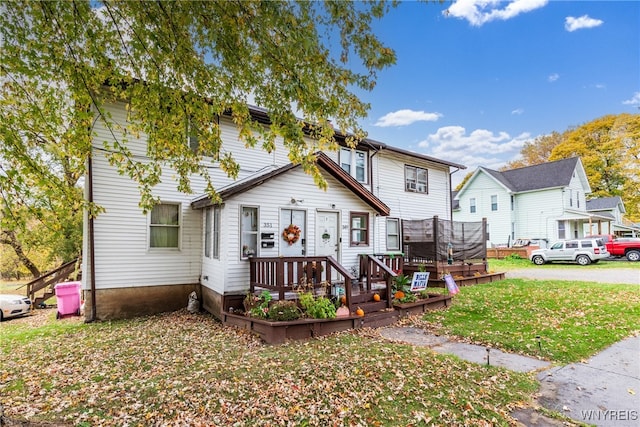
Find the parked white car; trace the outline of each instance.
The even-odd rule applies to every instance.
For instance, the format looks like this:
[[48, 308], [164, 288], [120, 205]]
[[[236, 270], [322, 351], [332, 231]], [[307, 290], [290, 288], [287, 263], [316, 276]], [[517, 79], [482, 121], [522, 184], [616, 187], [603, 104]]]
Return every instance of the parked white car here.
[[607, 258], [611, 255], [607, 250], [604, 241], [600, 238], [584, 238], [582, 239], [575, 239], [559, 241], [554, 243], [549, 248], [535, 250], [531, 252], [530, 259], [534, 264], [539, 265], [556, 261], [575, 262], [581, 265], [587, 265], [598, 262], [601, 259]]
[[20, 295], [4, 294], [0, 294], [0, 321], [9, 318], [22, 315], [29, 313], [31, 307], [31, 303], [30, 299]]

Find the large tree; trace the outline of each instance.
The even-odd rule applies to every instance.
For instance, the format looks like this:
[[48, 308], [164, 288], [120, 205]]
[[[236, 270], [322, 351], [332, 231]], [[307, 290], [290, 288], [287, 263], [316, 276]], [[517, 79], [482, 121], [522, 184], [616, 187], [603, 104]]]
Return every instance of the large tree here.
[[621, 196], [625, 204], [628, 218], [635, 221], [640, 221], [640, 157], [640, 114], [620, 114], [604, 116], [587, 123], [567, 133], [562, 141], [552, 151], [549, 160], [556, 160], [576, 156], [581, 158], [587, 174], [592, 191], [591, 197], [600, 197]]
[[[245, 144], [273, 151], [275, 138], [283, 138], [290, 160], [301, 164], [321, 187], [325, 184], [313, 161], [316, 149], [336, 148], [331, 120], [339, 129], [357, 138], [365, 136], [358, 123], [370, 107], [356, 96], [357, 90], [370, 90], [375, 86], [377, 71], [395, 62], [395, 53], [381, 43], [371, 30], [371, 20], [382, 17], [390, 6], [384, 1], [358, 2], [338, 1], [316, 2], [305, 1], [113, 1], [50, 1], [2, 2], [0, 20], [2, 42], [0, 110], [0, 183], [2, 187], [2, 228], [20, 241], [26, 241], [36, 226], [66, 240], [77, 235], [78, 216], [84, 207], [95, 215], [99, 208], [85, 204], [79, 184], [90, 155], [94, 120], [103, 120], [117, 137], [102, 142], [101, 150], [122, 173], [139, 183], [142, 207], [147, 210], [154, 202], [151, 190], [158, 183], [164, 167], [175, 171], [180, 191], [191, 192], [189, 176], [200, 173], [208, 182], [208, 191], [215, 197], [215, 189], [202, 162], [205, 155], [235, 178], [239, 166], [224, 147], [215, 117], [231, 113]], [[129, 115], [128, 129], [121, 129], [104, 107], [107, 102], [124, 101]], [[125, 135], [148, 135], [148, 161], [135, 157], [129, 149]], [[249, 115], [248, 102], [268, 109], [272, 123], [268, 128], [256, 124]], [[188, 135], [196, 132], [201, 146], [195, 153], [184, 143]], [[303, 138], [305, 131], [314, 133], [312, 142]]]

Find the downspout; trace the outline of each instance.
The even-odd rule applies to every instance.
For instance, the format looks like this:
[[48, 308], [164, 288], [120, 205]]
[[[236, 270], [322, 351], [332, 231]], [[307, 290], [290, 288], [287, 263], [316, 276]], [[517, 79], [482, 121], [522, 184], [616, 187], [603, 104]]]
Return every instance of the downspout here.
[[453, 199], [452, 194], [453, 190], [452, 185], [452, 176], [453, 174], [458, 172], [462, 169], [458, 168], [455, 168], [457, 169], [449, 173], [449, 194], [450, 204], [449, 219], [452, 223], [453, 221]]
[[[88, 323], [96, 321], [96, 314], [97, 306], [96, 301], [95, 270], [95, 258], [94, 254], [95, 250], [94, 235], [94, 215], [90, 210], [88, 213], [89, 224], [88, 224], [90, 260], [89, 258], [91, 289], [91, 317], [86, 322]], [[88, 160], [88, 183], [87, 181], [88, 189], [88, 199], [90, 208], [93, 208], [93, 191], [92, 156], [90, 152]]]

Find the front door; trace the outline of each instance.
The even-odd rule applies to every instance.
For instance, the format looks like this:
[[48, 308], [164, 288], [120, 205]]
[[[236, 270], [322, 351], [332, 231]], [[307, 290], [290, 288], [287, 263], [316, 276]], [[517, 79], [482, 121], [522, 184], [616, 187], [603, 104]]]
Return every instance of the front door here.
[[337, 261], [339, 261], [339, 250], [340, 246], [339, 231], [340, 231], [337, 212], [319, 211], [317, 213], [316, 230], [316, 256], [331, 256]]
[[[306, 234], [305, 230], [306, 220], [306, 211], [302, 210], [286, 209], [282, 209], [280, 215], [280, 231], [279, 240], [280, 256], [305, 256], [305, 246]], [[298, 233], [290, 233], [287, 237], [282, 234], [288, 229], [291, 231], [292, 225], [298, 228]]]

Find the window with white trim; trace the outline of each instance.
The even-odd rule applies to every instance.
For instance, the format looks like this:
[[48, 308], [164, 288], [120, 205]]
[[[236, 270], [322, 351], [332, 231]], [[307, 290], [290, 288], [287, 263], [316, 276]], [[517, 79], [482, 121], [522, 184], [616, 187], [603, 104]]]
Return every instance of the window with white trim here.
[[476, 198], [470, 198], [470, 213], [476, 213]]
[[386, 223], [386, 235], [387, 233], [386, 242], [387, 250], [400, 250], [400, 220], [397, 218], [387, 218]]
[[170, 203], [160, 203], [155, 205], [150, 213], [149, 230], [149, 244], [150, 248], [165, 248], [178, 249], [180, 245], [180, 204]]
[[257, 256], [258, 242], [258, 207], [251, 207], [243, 206], [241, 210], [241, 217], [240, 221], [241, 231], [241, 249], [240, 254], [242, 259], [245, 259], [251, 256]]
[[220, 234], [220, 208], [217, 206], [213, 207], [207, 207], [205, 211], [205, 257], [216, 259], [219, 258]]
[[368, 245], [368, 240], [369, 216], [367, 213], [351, 212], [350, 215], [350, 242], [351, 246]]
[[341, 148], [340, 153], [340, 167], [361, 183], [367, 183], [367, 161], [368, 159], [367, 152], [348, 148]]
[[496, 195], [492, 195], [491, 198], [491, 211], [497, 211], [498, 209], [498, 196]]
[[405, 165], [405, 191], [423, 193], [428, 193], [428, 171], [425, 169], [417, 167]]

